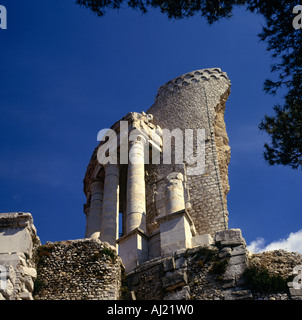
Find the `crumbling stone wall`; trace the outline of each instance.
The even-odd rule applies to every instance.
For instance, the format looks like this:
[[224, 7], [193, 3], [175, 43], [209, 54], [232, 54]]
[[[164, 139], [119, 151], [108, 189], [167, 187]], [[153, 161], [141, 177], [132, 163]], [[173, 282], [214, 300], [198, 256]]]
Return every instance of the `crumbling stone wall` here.
[[151, 300], [149, 299], [166, 300], [288, 300], [302, 300], [302, 290], [293, 289], [293, 282], [287, 282], [288, 288], [272, 292], [258, 291], [250, 287], [244, 276], [246, 270], [252, 267], [267, 269], [270, 276], [281, 275], [284, 283], [292, 275], [294, 266], [302, 265], [302, 254], [281, 250], [252, 254], [247, 251], [245, 241], [242, 237], [240, 229], [230, 229], [223, 231], [217, 232], [215, 236], [215, 245], [196, 247], [192, 249], [182, 250], [153, 259], [143, 264], [127, 275], [128, 294], [124, 295], [124, 299]]
[[228, 166], [230, 161], [231, 153], [231, 149], [229, 145], [229, 141], [226, 129], [226, 124], [224, 118], [225, 109], [225, 105], [229, 94], [229, 90], [225, 94], [220, 97], [220, 101], [215, 108], [215, 112], [216, 114], [213, 129], [214, 127], [215, 147], [216, 145], [218, 163], [220, 179], [221, 179], [222, 199], [224, 204], [224, 208], [227, 209], [227, 195], [230, 189], [228, 175]]
[[246, 249], [246, 245], [239, 229], [231, 229], [216, 233], [215, 241], [215, 245], [209, 246], [201, 246], [185, 250], [185, 249], [153, 259], [143, 264], [127, 275], [129, 293], [124, 297], [127, 299], [133, 298], [137, 299], [178, 300], [222, 300], [245, 299], [253, 299], [252, 293], [244, 287], [244, 283], [242, 275], [247, 266], [248, 260], [248, 253]]
[[35, 282], [34, 299], [41, 300], [116, 300], [120, 298], [121, 282], [123, 266], [120, 259], [113, 248], [109, 244], [104, 243], [97, 239], [81, 239], [79, 240], [71, 240], [52, 243], [48, 242], [44, 245], [39, 247], [36, 252], [37, 266], [37, 278]]
[[284, 277], [287, 277], [291, 275], [294, 267], [298, 265], [302, 265], [302, 254], [295, 252], [290, 252], [279, 249], [281, 250], [276, 250], [259, 253], [249, 255], [249, 262], [250, 266], [263, 267], [267, 269], [271, 275], [280, 275]]
[[[302, 269], [302, 254], [295, 252], [290, 252], [283, 250], [275, 250], [254, 254], [249, 254], [249, 266], [254, 267], [260, 270], [266, 270], [268, 275], [272, 277], [280, 277], [287, 281], [288, 290], [285, 290], [288, 292], [278, 292], [269, 294], [265, 294], [262, 292], [257, 292], [255, 289], [253, 293], [254, 299], [261, 300], [286, 300], [290, 299], [295, 300], [302, 300], [302, 289], [295, 289], [293, 286], [293, 280], [296, 275], [294, 272], [294, 267], [301, 266], [299, 269]], [[297, 278], [301, 279], [301, 275]]]

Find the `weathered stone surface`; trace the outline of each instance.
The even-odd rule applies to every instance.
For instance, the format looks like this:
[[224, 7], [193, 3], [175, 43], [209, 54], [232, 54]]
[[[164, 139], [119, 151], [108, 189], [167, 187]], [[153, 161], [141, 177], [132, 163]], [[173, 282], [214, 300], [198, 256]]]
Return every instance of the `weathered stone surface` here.
[[187, 275], [186, 271], [180, 270], [178, 270], [174, 272], [170, 272], [166, 273], [165, 277], [163, 280], [163, 288], [168, 291], [173, 290], [179, 287], [181, 287], [187, 284]]
[[96, 239], [81, 239], [75, 240], [61, 241], [40, 246], [37, 250], [38, 265], [37, 266], [37, 278], [35, 282], [37, 285], [35, 292], [34, 299], [41, 300], [90, 300], [94, 299], [103, 300], [115, 300], [120, 298], [122, 264], [113, 247]]
[[0, 253], [7, 253], [22, 252], [26, 254], [31, 257], [33, 246], [32, 237], [37, 238], [37, 241], [39, 241], [36, 235], [36, 230], [34, 226], [32, 217], [30, 213], [18, 212], [13, 212], [11, 213], [0, 213], [0, 235], [1, 239], [0, 244]]
[[293, 296], [301, 296], [302, 299], [302, 290], [300, 289], [289, 288], [290, 295]]
[[165, 272], [169, 271], [173, 271], [175, 268], [175, 260], [172, 256], [172, 258], [168, 258], [163, 260], [163, 264], [164, 270]]
[[233, 256], [242, 255], [246, 255], [247, 253], [246, 246], [244, 245], [241, 245], [231, 248], [231, 254], [232, 258]]
[[28, 275], [27, 276], [23, 276], [22, 279], [22, 280], [24, 283], [26, 288], [30, 293], [33, 292], [34, 288], [34, 282], [32, 277]]
[[139, 229], [135, 229], [126, 235], [122, 237], [118, 240], [119, 250], [119, 255], [124, 263], [126, 273], [130, 272], [136, 268], [139, 265], [148, 260], [148, 240], [143, 231]]
[[35, 268], [31, 268], [24, 266], [21, 267], [21, 272], [25, 275], [29, 275], [30, 277], [35, 278], [37, 277], [37, 272]]
[[160, 226], [160, 237], [161, 255], [172, 253], [180, 249], [184, 249], [192, 247], [191, 246], [192, 232], [192, 222], [185, 210], [183, 210], [158, 219]]
[[183, 176], [181, 173], [175, 172], [171, 172], [166, 178], [165, 203], [165, 214], [168, 215], [178, 211], [184, 210], [185, 208], [184, 192], [183, 187]]
[[215, 236], [215, 241], [218, 245], [223, 246], [232, 246], [245, 245], [245, 241], [242, 237], [241, 230], [239, 229], [228, 229], [230, 230], [225, 230], [217, 232]]
[[192, 238], [192, 242], [191, 246], [193, 247], [200, 246], [208, 246], [214, 243], [214, 241], [211, 235], [209, 234], [203, 234], [201, 235], [196, 235], [196, 236]]
[[182, 289], [170, 292], [167, 292], [169, 293], [165, 295], [163, 299], [166, 300], [190, 300], [190, 287], [188, 286], [183, 286]]
[[[229, 190], [228, 179], [228, 165], [230, 158], [230, 151], [224, 118], [225, 103], [230, 93], [230, 82], [226, 74], [217, 67], [190, 72], [168, 82], [159, 89], [154, 105], [149, 110], [152, 114], [131, 112], [111, 127], [118, 139], [118, 158], [129, 153], [130, 163], [111, 164], [101, 164], [98, 157], [105, 140], [94, 151], [84, 179], [84, 188], [87, 199], [84, 209], [87, 220], [86, 236], [92, 239], [47, 243], [35, 250], [39, 243], [30, 213], [21, 212], [0, 214], [0, 264], [7, 269], [6, 287], [0, 290], [0, 299], [18, 299], [31, 300], [33, 290], [36, 299], [119, 299], [123, 267], [112, 248], [118, 249], [126, 267], [127, 279], [123, 281], [123, 292], [131, 299], [187, 299], [240, 300], [244, 299], [271, 300], [302, 299], [302, 291], [289, 284], [289, 297], [284, 291], [269, 294], [250, 292], [245, 286], [243, 274], [249, 264], [259, 266], [268, 265], [269, 274], [287, 277], [298, 264], [302, 264], [302, 255], [279, 251], [254, 255], [248, 253], [240, 229], [227, 230], [228, 220], [226, 196]], [[180, 130], [184, 135], [187, 128], [197, 130], [197, 139], [183, 137], [193, 143], [189, 156], [179, 162], [175, 159], [178, 147], [176, 136], [172, 141], [172, 163], [148, 164], [144, 162], [153, 151], [157, 151], [157, 161], [169, 158], [163, 153], [164, 131]], [[117, 240], [120, 223], [119, 212], [123, 215], [121, 238]], [[37, 260], [33, 261], [33, 252], [37, 252]], [[122, 133], [122, 126], [131, 132]], [[36, 271], [35, 262], [38, 262], [38, 275]], [[195, 157], [197, 164], [190, 163]], [[201, 148], [204, 154], [198, 154]]]
[[2, 286], [1, 284], [0, 292], [7, 300], [13, 300], [10, 298], [12, 298], [14, 290], [14, 287], [11, 281], [9, 280], [11, 279], [7, 279], [5, 285], [4, 283], [3, 285], [1, 281]]
[[219, 257], [221, 258], [230, 257], [232, 254], [232, 248], [228, 247], [225, 247], [221, 249], [219, 253]]
[[259, 253], [254, 254], [250, 254], [249, 258], [249, 262], [251, 266], [261, 267], [261, 266], [266, 268], [272, 276], [278, 274], [285, 278], [292, 274], [294, 267], [299, 266], [297, 265], [302, 265], [302, 254], [295, 252], [290, 252], [283, 250], [273, 250], [275, 251], [270, 251]]
[[[218, 68], [212, 68], [195, 71], [179, 76], [160, 87], [154, 104], [147, 112], [153, 115], [153, 121], [161, 127], [172, 131], [176, 128], [183, 130], [188, 128], [195, 129], [205, 129], [205, 163], [204, 172], [197, 166], [187, 164], [178, 166], [179, 172], [188, 172], [187, 179], [185, 185], [186, 207], [192, 217], [198, 234], [213, 234], [218, 230], [224, 229], [227, 225], [227, 218], [226, 195], [229, 190], [227, 170], [230, 157], [230, 150], [224, 120], [225, 103], [230, 92], [230, 82], [226, 74]], [[149, 166], [154, 182], [160, 187], [160, 180], [175, 170], [173, 165], [164, 167], [164, 166]]]
[[[118, 212], [123, 213], [122, 233], [125, 237], [135, 229], [141, 229], [146, 236], [149, 255], [149, 259], [185, 248], [213, 244], [211, 237], [218, 230], [227, 228], [227, 213], [226, 196], [229, 190], [227, 170], [230, 157], [230, 151], [224, 118], [225, 103], [230, 93], [230, 82], [226, 74], [217, 67], [190, 72], [170, 81], [159, 88], [154, 104], [147, 113], [131, 112], [112, 125], [108, 141], [102, 140], [92, 155], [84, 180], [84, 191], [87, 197], [87, 202], [84, 207], [87, 220], [86, 236], [107, 241], [115, 245], [119, 223]], [[140, 262], [133, 253], [133, 246], [126, 246], [121, 242], [119, 251], [128, 272], [133, 270]], [[186, 217], [174, 217], [170, 220], [165, 218], [176, 213], [187, 209]], [[110, 151], [119, 151], [111, 159], [105, 151], [111, 146]], [[114, 167], [114, 173], [106, 173]], [[152, 149], [152, 163], [150, 163], [151, 150]], [[192, 132], [198, 137], [194, 140]], [[102, 160], [108, 159], [110, 164]], [[141, 250], [137, 242], [137, 250]], [[186, 143], [183, 149], [183, 139]], [[118, 138], [112, 140], [112, 136]]]
[[102, 219], [100, 239], [101, 241], [110, 243], [110, 245], [116, 247], [116, 241], [119, 237], [118, 233], [119, 217], [119, 166], [116, 164], [108, 164], [104, 166], [105, 170], [104, 185], [103, 201], [102, 210]]
[[182, 269], [186, 267], [187, 267], [187, 259], [183, 256], [175, 258], [175, 269]]
[[246, 268], [246, 264], [236, 264], [234, 265], [228, 265], [225, 272], [223, 276], [223, 279], [226, 281], [237, 280], [241, 277], [243, 273]]
[[33, 300], [33, 298], [30, 292], [25, 291], [20, 293], [20, 298], [23, 300]]
[[0, 264], [6, 268], [6, 284], [4, 288], [1, 286], [0, 290], [1, 296], [7, 300], [32, 299], [32, 292], [34, 288], [34, 280], [36, 277], [36, 273], [35, 264], [33, 260], [33, 252], [40, 243], [40, 241], [36, 233], [36, 229], [33, 224], [33, 220], [30, 213], [16, 212], [11, 213], [0, 213]]
[[247, 290], [228, 290], [224, 292], [224, 299], [227, 300], [251, 300], [253, 299], [253, 295], [252, 295], [251, 291]]
[[229, 260], [229, 264], [230, 266], [233, 265], [242, 265], [240, 264], [247, 266], [247, 256], [245, 255], [238, 255], [236, 256], [231, 256]]

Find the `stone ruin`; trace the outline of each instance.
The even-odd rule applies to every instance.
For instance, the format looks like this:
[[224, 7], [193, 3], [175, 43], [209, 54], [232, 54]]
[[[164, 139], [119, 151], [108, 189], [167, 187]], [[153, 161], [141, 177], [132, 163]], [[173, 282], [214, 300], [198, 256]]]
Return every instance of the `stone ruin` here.
[[[170, 81], [159, 88], [154, 104], [145, 112], [131, 112], [104, 131], [88, 165], [84, 180], [86, 227], [84, 239], [63, 241], [41, 245], [30, 213], [0, 213], [0, 300], [93, 299], [109, 300], [130, 299], [204, 299], [223, 300], [262, 299], [261, 294], [251, 292], [245, 285], [243, 274], [250, 262], [257, 264], [263, 257], [273, 265], [278, 260], [278, 269], [285, 270], [284, 277], [295, 264], [302, 264], [302, 255], [277, 251], [268, 256], [252, 255], [248, 252], [240, 229], [228, 229], [227, 194], [229, 190], [228, 175], [228, 166], [230, 159], [230, 148], [224, 120], [225, 104], [230, 93], [230, 82], [226, 74], [217, 67], [190, 72]], [[302, 290], [295, 289], [290, 282], [290, 295], [278, 293], [265, 298], [273, 300], [302, 299]], [[183, 141], [191, 146], [188, 150]], [[199, 129], [203, 129], [199, 137]]]
[[33, 253], [36, 247], [41, 244], [36, 232], [31, 214], [27, 213], [20, 212], [16, 213], [0, 213], [0, 264], [2, 268], [0, 270], [0, 300], [33, 300], [32, 294], [34, 287], [34, 282], [37, 276], [36, 268], [33, 257]]
[[[228, 177], [228, 165], [230, 158], [230, 151], [224, 118], [225, 103], [230, 93], [230, 82], [226, 74], [218, 68], [213, 68], [191, 72], [177, 78], [160, 87], [153, 106], [145, 113], [130, 112], [110, 128], [116, 133], [117, 141], [114, 148], [109, 151], [116, 154], [115, 163], [111, 165], [108, 157], [108, 164], [102, 165], [98, 159], [98, 152], [102, 146], [110, 148], [106, 140], [101, 142], [92, 155], [84, 180], [84, 189], [87, 199], [84, 209], [87, 221], [86, 228], [86, 237], [98, 238], [109, 243], [113, 246], [117, 246], [127, 272], [144, 262], [153, 258], [182, 249], [212, 243], [215, 232], [227, 229], [228, 214], [226, 197], [229, 190]], [[169, 144], [171, 151], [171, 164], [165, 164], [163, 157], [163, 130], [169, 130], [172, 136], [175, 128], [183, 134], [187, 128], [193, 130], [204, 129], [204, 163], [202, 169], [189, 161], [176, 161], [176, 140], [170, 139]], [[121, 155], [130, 152], [136, 161], [124, 164], [126, 159], [121, 159]], [[198, 152], [200, 140], [192, 139], [192, 153]], [[158, 150], [158, 163], [151, 162], [153, 150]], [[134, 138], [130, 136], [135, 132]]]

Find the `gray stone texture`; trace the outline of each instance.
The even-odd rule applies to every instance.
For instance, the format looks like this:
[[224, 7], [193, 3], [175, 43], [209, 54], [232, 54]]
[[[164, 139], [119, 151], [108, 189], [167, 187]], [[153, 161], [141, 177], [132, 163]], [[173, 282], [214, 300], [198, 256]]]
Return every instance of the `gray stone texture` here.
[[[198, 237], [205, 235], [213, 236], [217, 231], [227, 229], [228, 214], [226, 196], [229, 190], [228, 177], [228, 165], [230, 158], [230, 151], [224, 118], [225, 103], [230, 93], [230, 82], [226, 74], [217, 67], [190, 72], [174, 79], [159, 88], [155, 101], [146, 113], [131, 112], [111, 126], [117, 137], [118, 162], [120, 166], [120, 175], [114, 186], [117, 207], [123, 216], [123, 237], [138, 227], [142, 229], [148, 240], [149, 259], [183, 248], [211, 244], [211, 237]], [[102, 141], [95, 150], [88, 165], [84, 180], [84, 191], [87, 197], [87, 202], [84, 207], [88, 225], [92, 225], [93, 232], [86, 232], [86, 236], [104, 239], [107, 230], [115, 230], [114, 221], [106, 216], [105, 199], [102, 205], [104, 209], [95, 206], [95, 194], [93, 186], [98, 181], [102, 181], [106, 190], [106, 182], [104, 178], [104, 166], [98, 162], [98, 152], [108, 142]], [[171, 237], [162, 236], [163, 230], [167, 233], [171, 223], [163, 222], [162, 218], [183, 209], [187, 210], [191, 231], [186, 229], [186, 223], [176, 235], [172, 246], [166, 239]], [[181, 133], [181, 143], [193, 144], [188, 158], [174, 138], [169, 139], [172, 148], [167, 148], [165, 138], [168, 131], [173, 137], [173, 129]], [[138, 164], [121, 162], [125, 149], [131, 159], [133, 155], [140, 160]], [[200, 140], [187, 137], [186, 129], [190, 129], [198, 136], [197, 130], [204, 130], [205, 136], [199, 136]], [[171, 163], [165, 163], [167, 156], [165, 149], [171, 151]], [[175, 156], [180, 149], [182, 154], [180, 161], [175, 162]], [[156, 150], [158, 162], [152, 163], [153, 150]], [[185, 234], [185, 239], [178, 239], [177, 235]], [[110, 237], [110, 243], [114, 245], [114, 237]], [[142, 163], [149, 155], [149, 162]], [[141, 139], [133, 139], [133, 134]], [[127, 252], [122, 254], [127, 257]], [[125, 125], [127, 130], [123, 131]]]
[[[227, 215], [226, 196], [229, 190], [228, 177], [228, 165], [230, 158], [230, 150], [224, 119], [225, 104], [230, 92], [230, 82], [226, 74], [218, 68], [212, 68], [190, 72], [170, 81], [159, 88], [155, 103], [147, 112], [153, 115], [153, 120], [156, 125], [171, 130], [178, 128], [182, 130], [189, 129], [205, 129], [205, 172], [201, 174], [188, 175], [186, 179], [187, 197], [187, 208], [194, 222], [198, 234], [204, 234], [208, 233], [212, 235], [217, 231], [227, 228]], [[184, 169], [182, 165], [149, 166], [150, 173], [155, 179], [155, 183], [160, 185], [160, 180], [174, 170], [182, 173], [192, 169], [188, 164]], [[195, 142], [194, 149], [197, 147]]]
[[34, 294], [34, 300], [117, 300], [120, 298], [121, 282], [121, 276], [123, 268], [121, 261], [112, 246], [97, 239], [80, 239], [78, 240], [72, 240], [49, 243], [39, 247], [37, 251], [37, 271], [36, 288]]
[[36, 247], [40, 245], [40, 241], [36, 233], [36, 229], [33, 224], [33, 219], [30, 213], [18, 212], [14, 212], [10, 213], [0, 213], [0, 263], [1, 267], [6, 269], [5, 274], [2, 273], [0, 289], [0, 299], [9, 300], [33, 300], [32, 294], [34, 286], [34, 282], [37, 276], [35, 265], [33, 258], [33, 252]]
[[[249, 266], [266, 267], [270, 275], [281, 275], [285, 280], [289, 276], [298, 276], [294, 268], [302, 266], [302, 255], [281, 250], [256, 254], [249, 253], [240, 229], [228, 229], [227, 194], [229, 190], [228, 175], [228, 166], [230, 159], [230, 149], [224, 118], [225, 104], [230, 93], [230, 82], [226, 74], [217, 68], [193, 71], [175, 78], [159, 88], [155, 101], [147, 113], [131, 112], [111, 126], [118, 139], [118, 146], [114, 145], [119, 157], [127, 157], [130, 149], [131, 165], [120, 161], [118, 165], [98, 163], [98, 152], [106, 142], [102, 141], [93, 153], [84, 178], [84, 190], [87, 200], [84, 209], [86, 216], [86, 228], [85, 239], [63, 241], [41, 245], [34, 226], [32, 216], [27, 212], [0, 213], [0, 300], [94, 300], [116, 300], [120, 299], [155, 300], [302, 300], [302, 289], [297, 287], [297, 282], [288, 282], [289, 292], [275, 292], [268, 294], [250, 291], [245, 282], [244, 272]], [[205, 129], [205, 143], [204, 155], [205, 167], [193, 165], [188, 159], [175, 164], [174, 159], [178, 146], [172, 141], [172, 164], [163, 164], [164, 129], [181, 131], [185, 139], [185, 129]], [[155, 149], [160, 163], [152, 164], [142, 163]], [[195, 156], [203, 145], [195, 140], [190, 155]], [[123, 217], [122, 230], [118, 230], [120, 213]], [[129, 139], [134, 132], [140, 139]], [[121, 130], [127, 128], [127, 135]], [[120, 257], [115, 253], [118, 247]]]

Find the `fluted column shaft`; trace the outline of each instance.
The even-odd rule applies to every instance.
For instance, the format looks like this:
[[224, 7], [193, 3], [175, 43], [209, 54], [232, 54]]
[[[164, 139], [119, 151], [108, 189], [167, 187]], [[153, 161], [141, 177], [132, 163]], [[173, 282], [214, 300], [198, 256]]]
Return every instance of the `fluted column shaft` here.
[[181, 173], [173, 172], [166, 177], [166, 182], [167, 182], [165, 199], [166, 211], [166, 215], [185, 209], [184, 193], [183, 184], [183, 176]]
[[119, 166], [115, 164], [108, 164], [104, 166], [105, 170], [104, 186], [103, 207], [102, 213], [101, 236], [101, 240], [106, 241], [112, 245], [112, 246], [116, 246], [116, 241], [118, 237], [119, 221]]
[[91, 196], [89, 213], [87, 218], [87, 222], [86, 233], [85, 237], [90, 238], [100, 238], [101, 224], [102, 209], [103, 203], [103, 184], [101, 180], [95, 180], [97, 181], [93, 181], [90, 185]]
[[146, 232], [146, 211], [145, 188], [145, 179], [144, 156], [144, 149], [146, 141], [144, 137], [139, 136], [136, 141], [130, 143], [129, 160], [128, 168], [127, 187], [127, 210], [126, 229], [127, 233], [128, 233], [137, 228], [139, 228], [144, 232]]

